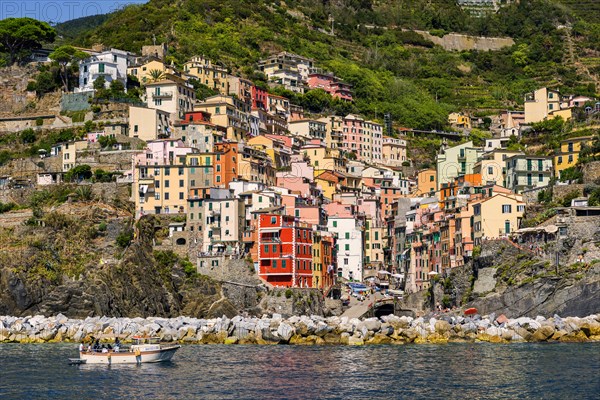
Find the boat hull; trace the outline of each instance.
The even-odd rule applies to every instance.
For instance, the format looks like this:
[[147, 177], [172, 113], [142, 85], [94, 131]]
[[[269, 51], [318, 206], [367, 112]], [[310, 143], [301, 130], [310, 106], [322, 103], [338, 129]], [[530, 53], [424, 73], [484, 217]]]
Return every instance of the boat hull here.
[[80, 352], [80, 359], [86, 363], [84, 364], [104, 364], [108, 365], [119, 364], [128, 364], [151, 363], [170, 361], [174, 354], [182, 346], [178, 345], [173, 345], [156, 350], [146, 351], [141, 351], [141, 354], [137, 355], [133, 352], [111, 352], [107, 353], [91, 352]]

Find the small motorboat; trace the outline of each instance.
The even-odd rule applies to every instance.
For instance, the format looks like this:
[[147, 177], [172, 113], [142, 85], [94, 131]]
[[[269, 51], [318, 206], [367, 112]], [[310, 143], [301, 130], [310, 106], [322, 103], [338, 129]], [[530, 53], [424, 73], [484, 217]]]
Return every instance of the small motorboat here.
[[166, 345], [160, 343], [160, 338], [156, 337], [134, 337], [135, 344], [128, 348], [107, 349], [87, 351], [80, 351], [80, 359], [70, 359], [70, 364], [130, 364], [153, 363], [157, 362], [170, 361], [174, 354], [182, 346], [178, 345]]

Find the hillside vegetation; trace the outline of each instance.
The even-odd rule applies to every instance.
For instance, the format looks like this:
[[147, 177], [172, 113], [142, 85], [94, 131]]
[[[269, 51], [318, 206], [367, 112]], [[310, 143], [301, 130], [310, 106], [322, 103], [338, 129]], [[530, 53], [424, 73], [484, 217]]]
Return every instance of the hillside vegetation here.
[[[482, 18], [471, 17], [452, 2], [437, 0], [425, 2], [414, 0], [389, 1], [349, 0], [324, 1], [316, 0], [267, 1], [261, 0], [152, 0], [147, 4], [130, 6], [112, 14], [100, 26], [84, 29], [77, 24], [56, 27], [65, 37], [74, 36], [73, 43], [86, 46], [98, 43], [135, 52], [153, 41], [168, 43], [172, 60], [179, 64], [195, 54], [203, 54], [226, 65], [234, 72], [258, 81], [265, 78], [254, 72], [255, 63], [267, 54], [284, 50], [315, 58], [321, 67], [332, 71], [353, 85], [356, 99], [354, 110], [380, 120], [385, 112], [390, 112], [397, 123], [416, 128], [443, 128], [448, 111], [461, 109], [482, 110], [483, 114], [520, 105], [524, 93], [542, 85], [558, 88], [565, 92], [595, 95], [597, 76], [600, 71], [599, 26], [592, 18], [581, 19], [581, 7], [545, 0], [525, 0], [501, 9], [498, 13]], [[517, 42], [513, 47], [493, 52], [464, 51], [448, 53], [409, 29], [423, 29], [439, 36], [449, 32], [494, 36], [510, 36]], [[329, 34], [331, 29], [330, 14], [334, 20], [334, 37]]]

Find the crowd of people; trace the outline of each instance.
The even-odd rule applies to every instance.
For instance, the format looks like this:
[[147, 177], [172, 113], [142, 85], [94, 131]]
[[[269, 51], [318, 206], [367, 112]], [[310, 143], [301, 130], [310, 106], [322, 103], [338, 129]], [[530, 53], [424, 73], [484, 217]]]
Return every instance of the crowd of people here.
[[112, 346], [110, 343], [106, 344], [101, 344], [99, 339], [95, 339], [95, 342], [92, 338], [92, 343], [87, 346], [87, 349], [83, 342], [79, 345], [79, 351], [82, 352], [86, 351], [87, 352], [99, 352], [103, 353], [114, 352], [119, 352], [121, 345], [119, 338], [117, 338]]

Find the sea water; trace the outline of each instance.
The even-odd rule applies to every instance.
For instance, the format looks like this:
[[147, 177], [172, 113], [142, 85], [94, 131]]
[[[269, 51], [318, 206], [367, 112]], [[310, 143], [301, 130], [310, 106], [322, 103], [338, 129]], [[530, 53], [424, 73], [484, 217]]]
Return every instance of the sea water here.
[[600, 399], [600, 343], [572, 344], [533, 344], [529, 343], [504, 345], [483, 343], [435, 345], [329, 346], [185, 345], [175, 355], [172, 362], [160, 364], [126, 365], [68, 365], [68, 358], [77, 358], [77, 344], [0, 344], [0, 399], [39, 399], [46, 398], [79, 399], [105, 398], [150, 399], [470, 399]]

